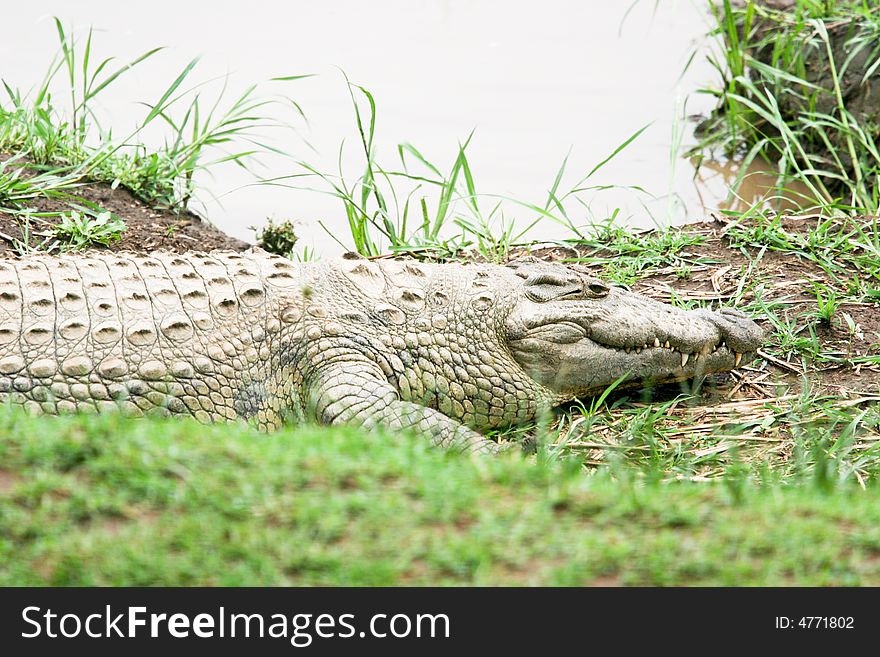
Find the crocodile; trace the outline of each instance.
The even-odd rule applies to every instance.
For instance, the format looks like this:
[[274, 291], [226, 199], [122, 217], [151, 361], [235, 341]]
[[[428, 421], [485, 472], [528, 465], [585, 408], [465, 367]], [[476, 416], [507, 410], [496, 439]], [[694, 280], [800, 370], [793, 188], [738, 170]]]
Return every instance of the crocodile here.
[[370, 259], [351, 253], [332, 260], [300, 264], [255, 248], [247, 252], [129, 253], [92, 252], [73, 255], [36, 255], [0, 261], [0, 402], [22, 405], [36, 414], [119, 411], [129, 415], [188, 414], [203, 422], [247, 421], [267, 431], [297, 420], [414, 430], [442, 446], [489, 452], [497, 448], [483, 431], [530, 422], [543, 410], [602, 391], [612, 384], [639, 386], [686, 379], [736, 368], [762, 344], [763, 333], [756, 323], [734, 308], [686, 310], [652, 300], [593, 277], [586, 268], [523, 257], [508, 264], [429, 264], [407, 259]]

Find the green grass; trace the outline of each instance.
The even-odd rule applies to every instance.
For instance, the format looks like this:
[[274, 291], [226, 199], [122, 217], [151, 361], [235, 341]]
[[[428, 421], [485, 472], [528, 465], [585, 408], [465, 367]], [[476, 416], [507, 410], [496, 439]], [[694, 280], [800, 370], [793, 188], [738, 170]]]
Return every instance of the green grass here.
[[401, 584], [821, 584], [880, 584], [880, 500], [876, 486], [866, 490], [812, 479], [798, 485], [758, 484], [734, 472], [717, 484], [613, 478], [602, 472], [587, 477], [577, 462], [467, 457], [429, 448], [421, 441], [403, 436], [367, 434], [351, 429], [302, 427], [266, 436], [243, 426], [205, 427], [190, 421], [128, 420], [119, 417], [29, 418], [21, 412], [0, 413], [0, 584], [110, 585]]
[[556, 427], [549, 449], [551, 454], [574, 456], [584, 463], [605, 469], [621, 479], [635, 475], [659, 480], [677, 478], [699, 481], [724, 481], [736, 472], [758, 480], [800, 483], [820, 475], [836, 483], [864, 486], [879, 479], [880, 469], [880, 397], [870, 394], [859, 400], [813, 389], [807, 384], [802, 390], [763, 399], [737, 400], [708, 404], [698, 396], [698, 386], [686, 383], [680, 395], [672, 395], [666, 400], [641, 399], [638, 392], [605, 404], [577, 405]]
[[[351, 82], [346, 75], [345, 79], [351, 99], [359, 138], [358, 148], [363, 154], [362, 173], [353, 177], [342, 166], [345, 143], [340, 144], [337, 171], [327, 173], [308, 161], [298, 161], [293, 173], [261, 180], [263, 184], [309, 190], [330, 195], [339, 199], [349, 231], [350, 245], [339, 239], [338, 232], [322, 225], [327, 233], [345, 249], [351, 248], [367, 256], [375, 256], [387, 251], [440, 260], [477, 256], [491, 262], [504, 262], [514, 247], [532, 241], [532, 228], [550, 222], [563, 226], [577, 237], [592, 224], [609, 218], [593, 216], [588, 202], [593, 195], [615, 186], [592, 184], [592, 177], [633, 142], [650, 126], [643, 126], [624, 139], [615, 149], [575, 182], [566, 184], [568, 155], [563, 160], [548, 188], [546, 198], [535, 202], [479, 190], [466, 150], [475, 137], [473, 130], [459, 145], [453, 163], [446, 167], [431, 160], [414, 145], [407, 142], [396, 145], [399, 163], [382, 163], [377, 154], [377, 135], [378, 105], [368, 88]], [[646, 194], [642, 187], [628, 186], [633, 193]], [[619, 210], [612, 210], [609, 216], [614, 218]]]
[[585, 231], [584, 237], [568, 239], [564, 243], [587, 251], [580, 255], [565, 260], [600, 267], [604, 277], [623, 284], [632, 284], [647, 273], [654, 272], [663, 267], [675, 267], [681, 274], [680, 278], [685, 278], [690, 267], [704, 263], [704, 259], [688, 252], [697, 249], [703, 240], [700, 236], [683, 231], [677, 227], [669, 227], [652, 230], [639, 231], [616, 223], [611, 219], [601, 224], [595, 224]]
[[816, 226], [804, 231], [794, 231], [783, 226], [783, 219], [780, 215], [751, 212], [737, 216], [727, 231], [733, 248], [749, 246], [787, 253], [799, 259], [816, 263], [835, 283], [850, 288], [858, 301], [880, 285], [880, 220], [877, 216], [863, 217], [823, 217]]
[[256, 245], [269, 252], [288, 257], [292, 257], [298, 238], [294, 224], [289, 219], [277, 222], [270, 217], [261, 228], [250, 228], [255, 231]]
[[48, 234], [57, 238], [61, 250], [74, 251], [97, 245], [107, 246], [119, 240], [126, 229], [125, 221], [109, 212], [102, 212], [93, 217], [83, 212], [73, 210], [68, 213], [63, 214], [59, 223], [52, 227]]

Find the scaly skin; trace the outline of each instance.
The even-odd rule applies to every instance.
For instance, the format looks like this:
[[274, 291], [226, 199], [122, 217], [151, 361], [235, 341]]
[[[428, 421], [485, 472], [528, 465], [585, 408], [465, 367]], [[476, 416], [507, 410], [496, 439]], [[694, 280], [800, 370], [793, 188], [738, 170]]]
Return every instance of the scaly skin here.
[[140, 255], [35, 256], [0, 262], [0, 401], [20, 404], [35, 413], [96, 412], [119, 409], [128, 414], [189, 414], [202, 422], [248, 420], [269, 431], [287, 421], [310, 418], [326, 424], [342, 423], [415, 429], [440, 445], [475, 450], [495, 449], [478, 431], [529, 421], [542, 409], [601, 390], [623, 376], [630, 385], [679, 379], [730, 369], [759, 346], [763, 335], [754, 323], [735, 311], [683, 311], [607, 285], [576, 268], [524, 259], [507, 267], [491, 265], [430, 265], [398, 260], [370, 261], [351, 253], [336, 261], [299, 265], [258, 250], [241, 254], [228, 252]]

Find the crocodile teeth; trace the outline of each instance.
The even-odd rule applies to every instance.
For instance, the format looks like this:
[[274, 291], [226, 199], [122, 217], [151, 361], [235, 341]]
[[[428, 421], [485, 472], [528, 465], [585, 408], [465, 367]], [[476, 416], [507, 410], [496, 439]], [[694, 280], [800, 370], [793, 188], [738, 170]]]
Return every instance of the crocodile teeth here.
[[735, 367], [738, 367], [742, 359], [742, 353], [736, 352], [735, 355]]
[[670, 342], [667, 340], [664, 345], [664, 347], [668, 349], [671, 348]]
[[661, 346], [659, 339], [655, 337], [654, 342], [654, 347], [657, 348]]
[[641, 353], [642, 349], [642, 347], [638, 347], [636, 348], [636, 352], [637, 354]]
[[631, 353], [631, 348], [626, 346], [625, 351], [627, 354]]
[[690, 354], [682, 352], [682, 356], [681, 363], [681, 367], [684, 367], [687, 363], [689, 359], [690, 355]]

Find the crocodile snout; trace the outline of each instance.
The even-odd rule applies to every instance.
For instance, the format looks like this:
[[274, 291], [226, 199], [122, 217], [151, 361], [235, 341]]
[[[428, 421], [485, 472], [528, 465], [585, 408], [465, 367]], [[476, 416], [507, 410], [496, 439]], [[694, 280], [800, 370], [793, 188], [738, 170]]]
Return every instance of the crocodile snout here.
[[730, 350], [737, 354], [752, 353], [762, 346], [766, 337], [763, 329], [746, 314], [733, 308], [723, 308], [717, 311], [706, 313], [705, 317], [715, 325], [721, 333], [722, 341], [726, 343]]

